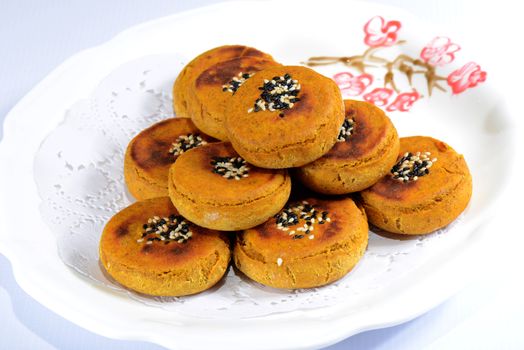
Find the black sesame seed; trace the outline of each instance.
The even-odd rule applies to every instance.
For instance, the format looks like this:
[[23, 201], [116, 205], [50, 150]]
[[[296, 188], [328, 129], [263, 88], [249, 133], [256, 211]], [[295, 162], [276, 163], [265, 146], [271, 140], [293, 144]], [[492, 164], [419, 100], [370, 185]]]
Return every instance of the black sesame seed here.
[[[306, 202], [289, 204], [277, 214], [275, 215], [277, 228], [284, 231], [288, 231], [287, 227], [297, 225], [301, 226], [295, 230], [304, 232], [304, 234], [296, 234], [294, 230], [290, 232], [290, 236], [294, 239], [298, 239], [303, 238], [305, 234], [310, 234], [314, 227], [315, 223], [323, 224], [327, 219], [328, 212], [326, 211], [320, 212], [312, 205]], [[299, 221], [304, 220], [304, 224]]]
[[[138, 242], [141, 242], [146, 237], [147, 244], [151, 244], [154, 242], [159, 242], [163, 241], [166, 244], [177, 241], [181, 239], [185, 241], [189, 239], [191, 235], [189, 224], [187, 224], [182, 216], [171, 214], [168, 219], [166, 218], [157, 219], [152, 218], [148, 221], [149, 223], [142, 226], [146, 231], [142, 233], [141, 238]], [[176, 231], [180, 231], [184, 232], [184, 237], [178, 237], [175, 239], [170, 238], [171, 233]]]
[[229, 180], [232, 179], [239, 179], [248, 176], [250, 170], [245, 160], [240, 157], [213, 157], [210, 163], [213, 167], [212, 171], [213, 173], [221, 175]]
[[231, 92], [233, 95], [243, 83], [253, 75], [254, 74], [240, 72], [227, 83], [222, 86], [222, 91], [226, 91]]
[[190, 149], [203, 145], [207, 143], [199, 134], [188, 134], [184, 135], [180, 135], [172, 144], [169, 153], [177, 156], [181, 154]]
[[412, 152], [408, 152], [403, 155], [391, 169], [390, 172], [392, 174], [393, 178], [405, 183], [409, 181], [416, 181], [421, 177], [429, 174], [429, 168], [433, 165], [429, 158], [429, 153], [425, 153], [417, 152], [416, 156]]
[[[248, 112], [257, 112], [261, 110], [265, 110], [274, 111], [292, 108], [291, 104], [301, 100], [296, 97], [301, 89], [298, 83], [292, 81], [290, 74], [286, 74], [282, 77], [275, 76], [271, 81], [264, 82], [264, 83], [261, 87], [257, 88], [262, 91], [259, 98], [255, 102], [253, 108], [248, 110]], [[279, 117], [284, 117], [284, 113], [279, 113]], [[289, 90], [293, 89], [293, 91]]]

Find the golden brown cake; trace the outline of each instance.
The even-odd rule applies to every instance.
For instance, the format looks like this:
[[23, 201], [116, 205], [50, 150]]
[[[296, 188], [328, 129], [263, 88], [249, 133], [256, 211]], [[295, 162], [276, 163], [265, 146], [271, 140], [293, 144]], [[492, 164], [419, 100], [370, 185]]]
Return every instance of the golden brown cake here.
[[415, 136], [400, 138], [400, 153], [398, 161], [388, 174], [373, 186], [361, 192], [364, 207], [368, 216], [370, 223], [384, 230], [395, 233], [412, 235], [429, 233], [447, 225], [457, 218], [467, 206], [472, 194], [472, 179], [464, 157], [453, 150], [450, 146], [443, 142], [430, 137]]
[[140, 200], [168, 195], [167, 184], [169, 168], [179, 155], [190, 149], [206, 143], [216, 141], [198, 130], [189, 118], [172, 118], [157, 123], [141, 132], [132, 139], [127, 148], [124, 161], [124, 174], [128, 190], [136, 199]]
[[354, 267], [364, 254], [368, 240], [368, 225], [365, 214], [350, 198], [319, 199], [308, 198], [303, 201], [292, 202], [274, 217], [259, 226], [244, 231], [237, 236], [234, 251], [234, 260], [236, 267], [250, 278], [267, 286], [290, 289], [318, 287], [340, 279]]
[[183, 117], [190, 117], [187, 110], [188, 100], [193, 97], [194, 85], [196, 78], [204, 71], [216, 63], [229, 60], [234, 58], [247, 56], [265, 58], [272, 61], [271, 56], [254, 48], [240, 45], [227, 45], [214, 48], [201, 54], [188, 63], [180, 73], [175, 82], [173, 88], [173, 104], [175, 115]]
[[270, 59], [252, 56], [244, 56], [217, 63], [204, 71], [197, 78], [194, 87], [194, 94], [195, 98], [188, 100], [188, 113], [197, 127], [204, 132], [220, 140], [227, 140], [227, 135], [224, 125], [226, 107], [230, 102], [233, 96], [246, 80], [253, 76], [256, 72], [269, 67], [280, 66], [279, 64]]
[[323, 156], [313, 162], [296, 169], [295, 174], [300, 181], [316, 192], [328, 194], [342, 194], [360, 191], [372, 185], [389, 172], [398, 157], [399, 141], [397, 132], [391, 121], [382, 110], [372, 104], [363, 101], [345, 100], [345, 119], [340, 130], [337, 141], [332, 149]]
[[308, 68], [299, 66], [279, 66], [260, 71], [244, 83], [242, 87], [233, 97], [226, 110], [226, 128], [229, 139], [236, 151], [251, 164], [266, 168], [285, 168], [301, 166], [317, 159], [329, 151], [335, 143], [344, 119], [344, 107], [340, 91], [334, 81]]
[[169, 194], [172, 201], [182, 215], [201, 226], [226, 231], [235, 231], [255, 226], [265, 221], [276, 213], [285, 205], [290, 193], [291, 182], [287, 170], [272, 170], [259, 168], [245, 162], [234, 150], [229, 143], [219, 142], [199, 147], [182, 154], [170, 168], [169, 177]]
[[170, 201], [169, 197], [160, 197], [134, 203], [113, 216], [105, 226], [100, 243], [100, 259], [105, 269], [116, 281], [129, 288], [138, 292], [158, 296], [179, 296], [197, 293], [210, 288], [220, 280], [227, 270], [230, 258], [229, 242], [226, 233], [202, 228], [181, 217]]

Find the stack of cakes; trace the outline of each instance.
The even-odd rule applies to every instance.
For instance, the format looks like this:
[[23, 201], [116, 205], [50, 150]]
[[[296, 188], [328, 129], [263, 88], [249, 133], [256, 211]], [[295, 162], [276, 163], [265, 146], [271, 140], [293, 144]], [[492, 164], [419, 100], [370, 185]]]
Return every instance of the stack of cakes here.
[[445, 143], [429, 137], [416, 136], [399, 139], [395, 127], [382, 110], [369, 103], [342, 99], [339, 89], [333, 81], [306, 67], [281, 65], [266, 53], [244, 46], [222, 46], [203, 53], [188, 64], [175, 81], [173, 93], [176, 118], [160, 122], [139, 133], [129, 144], [125, 154], [124, 174], [129, 191], [138, 201], [115, 215], [106, 225], [100, 242], [100, 258], [107, 272], [124, 286], [146, 294], [178, 296], [196, 293], [210, 288], [226, 274], [232, 254], [235, 267], [251, 279], [268, 286], [290, 289], [321, 286], [341, 278], [353, 268], [364, 254], [368, 240], [368, 222], [386, 231], [406, 235], [427, 234], [450, 223], [464, 210], [471, 196], [471, 177], [464, 159]]

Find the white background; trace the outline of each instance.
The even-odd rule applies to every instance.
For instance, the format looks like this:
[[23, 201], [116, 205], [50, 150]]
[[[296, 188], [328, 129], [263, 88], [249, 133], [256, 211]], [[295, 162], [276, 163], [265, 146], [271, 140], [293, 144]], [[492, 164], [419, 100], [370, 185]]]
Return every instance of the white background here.
[[[482, 277], [477, 279], [456, 296], [423, 316], [399, 326], [362, 333], [332, 346], [330, 349], [524, 349], [524, 230], [520, 222], [522, 204], [518, 199], [522, 194], [522, 164], [513, 164], [513, 181], [506, 196], [499, 204], [497, 217], [480, 229], [490, 230], [494, 242], [504, 242], [484, 249], [484, 263], [478, 267], [483, 270]], [[215, 0], [180, 1], [172, 0], [152, 0], [148, 1], [120, 0], [60, 1], [0, 0], [0, 120], [2, 120], [15, 103], [49, 72], [63, 61], [78, 51], [103, 43], [122, 30], [144, 21], [204, 5], [220, 2]], [[524, 31], [520, 8], [510, 2], [499, 1], [480, 4], [474, 1], [398, 1], [374, 1], [401, 7], [439, 26], [447, 36], [475, 51], [477, 60], [488, 73], [488, 82], [496, 86], [507, 99], [508, 106], [519, 124], [519, 134], [524, 137], [522, 104], [524, 100], [522, 50]], [[151, 343], [113, 340], [96, 335], [69, 322], [40, 305], [17, 286], [7, 259], [0, 254], [0, 349], [161, 349]]]

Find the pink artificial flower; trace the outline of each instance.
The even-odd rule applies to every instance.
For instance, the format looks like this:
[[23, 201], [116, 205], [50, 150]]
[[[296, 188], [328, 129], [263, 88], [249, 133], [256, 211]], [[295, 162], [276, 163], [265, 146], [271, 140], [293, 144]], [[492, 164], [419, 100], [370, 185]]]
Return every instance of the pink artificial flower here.
[[450, 39], [446, 37], [435, 37], [432, 41], [427, 44], [421, 51], [420, 56], [425, 62], [433, 66], [442, 66], [447, 64], [453, 61], [455, 57], [454, 53], [460, 50], [460, 46], [454, 43], [452, 43]]
[[384, 106], [388, 104], [388, 99], [392, 96], [393, 92], [393, 90], [388, 88], [375, 88], [375, 89], [368, 93], [364, 95], [363, 96], [364, 100], [370, 103], [374, 104], [378, 106]]
[[417, 101], [420, 97], [419, 93], [415, 90], [411, 91], [413, 92], [408, 92], [400, 93], [396, 98], [385, 110], [390, 112], [394, 111], [398, 111], [405, 112], [409, 111], [415, 101]]
[[365, 73], [355, 76], [348, 72], [343, 72], [335, 74], [333, 78], [343, 94], [350, 96], [357, 96], [363, 93], [367, 87], [371, 85], [373, 81], [373, 76], [369, 74]]
[[375, 16], [366, 23], [364, 27], [365, 36], [364, 40], [365, 44], [371, 47], [390, 46], [397, 42], [397, 32], [401, 27], [401, 23], [398, 21], [391, 21], [385, 22], [384, 18], [380, 16]]
[[457, 94], [461, 93], [469, 88], [475, 87], [478, 83], [486, 81], [487, 72], [481, 70], [481, 67], [477, 64], [473, 62], [469, 62], [459, 69], [455, 70], [448, 76], [447, 81], [448, 85], [452, 88], [452, 93]]

